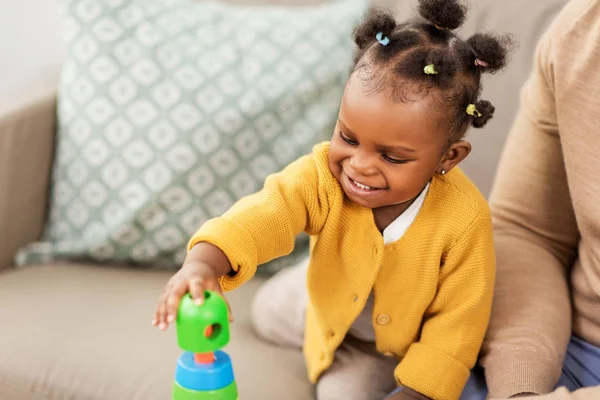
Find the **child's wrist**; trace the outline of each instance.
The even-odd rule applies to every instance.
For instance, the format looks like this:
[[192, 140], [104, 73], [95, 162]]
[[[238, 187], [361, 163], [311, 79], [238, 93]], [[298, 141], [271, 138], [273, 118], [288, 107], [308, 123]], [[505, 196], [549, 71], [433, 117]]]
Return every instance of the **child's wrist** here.
[[200, 242], [191, 248], [183, 264], [182, 268], [196, 266], [202, 264], [211, 268], [216, 276], [220, 278], [221, 277], [231, 273], [233, 271], [229, 260], [223, 251], [213, 244], [206, 242]]

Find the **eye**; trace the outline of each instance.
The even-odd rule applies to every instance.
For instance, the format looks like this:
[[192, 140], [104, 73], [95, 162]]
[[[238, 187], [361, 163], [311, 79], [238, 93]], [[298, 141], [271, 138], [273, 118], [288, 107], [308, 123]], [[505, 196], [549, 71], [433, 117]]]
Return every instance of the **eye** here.
[[343, 141], [352, 146], [354, 146], [358, 145], [358, 142], [349, 138], [346, 136], [340, 131], [339, 134], [340, 137]]
[[390, 163], [395, 164], [404, 164], [409, 162], [409, 160], [401, 159], [396, 159], [388, 156], [384, 154], [383, 157], [384, 160]]

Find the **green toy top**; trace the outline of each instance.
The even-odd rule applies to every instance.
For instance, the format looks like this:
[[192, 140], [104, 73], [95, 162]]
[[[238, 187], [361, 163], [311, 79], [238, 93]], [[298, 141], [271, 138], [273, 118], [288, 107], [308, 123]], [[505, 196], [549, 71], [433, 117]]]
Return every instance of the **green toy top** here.
[[230, 338], [228, 314], [228, 307], [223, 297], [216, 292], [206, 291], [204, 294], [205, 298], [203, 303], [199, 306], [195, 304], [189, 293], [184, 296], [181, 300], [176, 321], [178, 345], [184, 350], [195, 353], [210, 353], [222, 348], [228, 343]]

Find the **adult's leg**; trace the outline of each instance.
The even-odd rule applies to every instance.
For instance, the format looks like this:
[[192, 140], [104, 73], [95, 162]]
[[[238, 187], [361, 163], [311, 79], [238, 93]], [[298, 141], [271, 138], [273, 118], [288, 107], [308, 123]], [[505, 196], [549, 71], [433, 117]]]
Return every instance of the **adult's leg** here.
[[486, 400], [488, 395], [488, 391], [485, 379], [484, 371], [482, 367], [477, 364], [474, 369], [471, 370], [470, 376], [461, 395], [460, 400]]
[[[565, 387], [571, 392], [581, 388], [599, 386], [600, 384], [600, 348], [597, 347], [573, 335], [568, 346], [560, 378], [555, 388]], [[460, 398], [462, 400], [486, 400], [488, 392], [485, 380], [484, 371], [478, 364], [471, 372], [471, 375]]]
[[573, 336], [569, 344], [563, 365], [562, 372], [556, 387], [565, 387], [570, 391], [574, 391], [581, 388], [596, 386], [600, 386], [600, 348], [593, 345], [585, 341], [578, 337]]
[[[483, 370], [478, 364], [472, 371], [468, 381], [461, 395], [460, 400], [486, 400], [488, 393]], [[399, 387], [388, 396], [390, 396], [402, 390], [402, 387]]]

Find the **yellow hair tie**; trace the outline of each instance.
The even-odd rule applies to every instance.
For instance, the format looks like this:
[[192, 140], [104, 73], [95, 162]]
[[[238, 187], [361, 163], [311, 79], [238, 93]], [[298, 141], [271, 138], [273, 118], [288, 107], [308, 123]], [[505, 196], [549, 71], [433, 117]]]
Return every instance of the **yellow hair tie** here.
[[477, 109], [475, 104], [469, 104], [467, 108], [466, 107], [466, 112], [467, 114], [472, 116], [476, 116], [477, 118], [482, 117], [482, 115]]
[[435, 66], [433, 64], [429, 64], [424, 67], [424, 73], [428, 75], [434, 75], [439, 73], [435, 70]]

